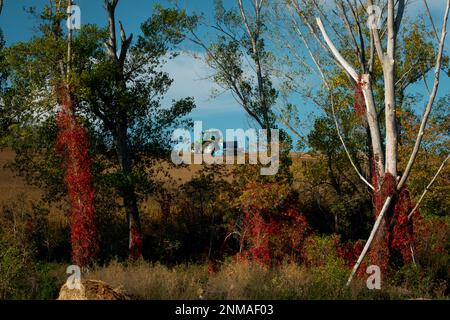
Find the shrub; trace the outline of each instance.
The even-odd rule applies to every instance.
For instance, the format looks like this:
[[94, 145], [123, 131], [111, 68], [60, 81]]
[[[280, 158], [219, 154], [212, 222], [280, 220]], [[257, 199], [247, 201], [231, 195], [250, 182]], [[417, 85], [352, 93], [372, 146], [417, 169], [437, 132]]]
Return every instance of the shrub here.
[[254, 261], [264, 265], [268, 265], [288, 261], [296, 261], [301, 251], [304, 241], [309, 230], [305, 217], [299, 212], [298, 195], [288, 184], [282, 183], [263, 183], [251, 182], [244, 189], [238, 200], [238, 205], [242, 212], [242, 216], [239, 223], [234, 223], [233, 228], [239, 230], [232, 230], [231, 233], [239, 234], [240, 250], [240, 256]]
[[26, 280], [30, 272], [31, 267], [30, 252], [19, 247], [15, 246], [11, 246], [4, 242], [0, 244], [0, 299], [18, 299], [25, 298], [28, 284]]
[[450, 262], [450, 222], [449, 217], [425, 217], [415, 222], [414, 226], [415, 250], [415, 258], [417, 266], [416, 272], [421, 276], [416, 279], [421, 279], [425, 282], [421, 286], [427, 285], [439, 295], [439, 290], [443, 290], [445, 295], [450, 294], [450, 272], [449, 268]]

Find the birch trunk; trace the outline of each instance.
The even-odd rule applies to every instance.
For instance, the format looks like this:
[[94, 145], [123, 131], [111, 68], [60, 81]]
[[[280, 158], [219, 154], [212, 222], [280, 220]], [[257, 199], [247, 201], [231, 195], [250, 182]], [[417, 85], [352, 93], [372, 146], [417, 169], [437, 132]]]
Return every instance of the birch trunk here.
[[395, 28], [394, 5], [394, 0], [388, 0], [388, 9], [387, 26], [388, 30], [387, 51], [384, 56], [383, 66], [385, 97], [385, 114], [386, 136], [386, 151], [385, 172], [390, 173], [395, 179], [397, 176], [397, 149], [398, 141], [396, 119], [395, 83], [395, 62], [394, 58], [395, 50], [395, 41], [396, 35]]
[[361, 79], [363, 83], [362, 89], [364, 96], [366, 107], [367, 120], [372, 144], [373, 154], [373, 158], [375, 162], [376, 169], [374, 174], [377, 174], [378, 185], [374, 185], [374, 189], [378, 190], [380, 186], [380, 179], [384, 174], [384, 154], [383, 150], [378, 117], [375, 107], [371, 79], [370, 75], [364, 74]]

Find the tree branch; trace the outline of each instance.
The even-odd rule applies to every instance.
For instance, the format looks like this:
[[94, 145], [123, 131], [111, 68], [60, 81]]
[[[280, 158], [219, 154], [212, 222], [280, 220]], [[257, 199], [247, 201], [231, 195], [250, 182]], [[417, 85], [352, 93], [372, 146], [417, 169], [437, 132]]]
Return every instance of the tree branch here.
[[359, 177], [370, 189], [375, 190], [375, 187], [366, 180], [359, 171], [356, 166], [347, 148], [344, 140], [340, 132], [338, 123], [335, 111], [335, 107], [334, 103], [333, 94], [334, 93], [330, 92], [331, 98], [331, 102], [332, 112], [337, 132], [337, 133], [345, 151], [349, 159], [351, 164]]
[[121, 38], [121, 50], [119, 58], [119, 63], [123, 66], [125, 61], [128, 50], [131, 44], [133, 38], [133, 34], [130, 34], [128, 38], [127, 38], [122, 24], [120, 20], [119, 23]]
[[448, 161], [450, 158], [450, 154], [449, 154], [442, 163], [441, 165], [432, 179], [425, 189], [415, 206], [408, 215], [408, 219], [411, 219], [414, 213], [418, 208], [423, 199], [440, 173], [443, 169], [445, 165]]
[[370, 235], [357, 261], [353, 268], [351, 273], [345, 286], [349, 286], [362, 261], [367, 253], [374, 238], [377, 232], [383, 218], [388, 209], [390, 204], [392, 200], [392, 196], [388, 196], [390, 197], [387, 197], [385, 202], [379, 215], [378, 216]]
[[435, 68], [435, 76], [433, 88], [426, 107], [423, 114], [421, 123], [414, 147], [404, 172], [398, 185], [396, 189], [400, 190], [408, 178], [418, 153], [424, 134], [425, 128], [427, 124], [428, 120], [437, 92], [439, 85], [440, 70], [442, 62], [445, 40], [447, 32], [446, 30], [450, 7], [450, 0], [447, 0], [446, 8], [444, 18], [438, 52]]
[[[377, 53], [379, 59], [382, 64], [383, 64], [384, 58], [384, 52], [381, 43], [380, 35], [378, 30], [377, 28], [373, 28], [372, 27], [371, 32], [373, 36], [374, 43]], [[368, 6], [373, 6], [373, 2], [372, 0], [368, 0]]]
[[118, 60], [117, 53], [117, 42], [115, 26], [115, 9], [119, 0], [105, 0], [105, 7], [107, 11], [108, 17], [109, 37], [108, 41], [105, 45], [109, 54], [109, 55], [112, 59], [116, 61]]
[[426, 10], [428, 16], [433, 30], [434, 36], [435, 36], [438, 43], [439, 43], [439, 38], [435, 24], [433, 19], [428, 5], [427, 0], [423, 0]]
[[316, 22], [319, 28], [326, 43], [333, 54], [337, 60], [348, 74], [349, 74], [354, 81], [357, 82], [359, 81], [359, 77], [357, 72], [355, 70], [345, 59], [340, 53], [331, 40], [328, 35], [325, 29], [321, 19], [317, 16], [316, 21]]
[[320, 18], [316, 18], [317, 23], [326, 43], [327, 44], [339, 63], [355, 82], [359, 83], [363, 81], [362, 91], [364, 95], [367, 113], [367, 117], [370, 129], [374, 150], [377, 160], [377, 172], [379, 176], [384, 172], [383, 155], [378, 119], [373, 98], [370, 76], [371, 75], [365, 74], [360, 77], [355, 70], [342, 56], [334, 45], [330, 38], [328, 36]]
[[316, 67], [320, 73], [322, 80], [327, 88], [330, 94], [331, 103], [332, 111], [333, 116], [337, 132], [339, 138], [346, 154], [350, 162], [358, 176], [367, 186], [373, 190], [375, 190], [374, 186], [369, 183], [359, 171], [355, 164], [353, 160], [342, 136], [339, 128], [339, 124], [336, 115], [334, 101], [334, 94], [332, 88], [326, 79], [323, 71], [312, 52], [306, 41], [300, 31], [298, 30], [302, 40], [304, 43]]

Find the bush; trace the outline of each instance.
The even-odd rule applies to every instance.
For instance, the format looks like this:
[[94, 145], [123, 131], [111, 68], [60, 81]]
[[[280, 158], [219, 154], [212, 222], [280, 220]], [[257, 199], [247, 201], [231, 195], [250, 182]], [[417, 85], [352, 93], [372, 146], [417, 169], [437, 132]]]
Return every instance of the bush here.
[[449, 281], [450, 277], [449, 264], [450, 266], [450, 217], [425, 217], [414, 223], [415, 251], [416, 261], [432, 278]]
[[62, 275], [66, 276], [64, 272], [67, 266], [62, 265], [46, 263], [38, 263], [35, 268], [34, 282], [36, 285], [33, 294], [33, 299], [41, 300], [45, 300], [56, 299], [59, 293], [59, 290], [65, 280]]
[[440, 279], [436, 279], [432, 273], [430, 273], [424, 268], [418, 265], [409, 264], [396, 271], [392, 276], [390, 283], [391, 286], [397, 288], [397, 291], [404, 297], [412, 299], [441, 299], [445, 298], [445, 293], [447, 286], [447, 281]]
[[9, 299], [19, 299], [27, 297], [26, 291], [29, 286], [27, 282], [30, 272], [32, 266], [30, 258], [30, 252], [19, 247], [14, 246], [10, 246], [6, 243], [0, 243], [0, 300]]

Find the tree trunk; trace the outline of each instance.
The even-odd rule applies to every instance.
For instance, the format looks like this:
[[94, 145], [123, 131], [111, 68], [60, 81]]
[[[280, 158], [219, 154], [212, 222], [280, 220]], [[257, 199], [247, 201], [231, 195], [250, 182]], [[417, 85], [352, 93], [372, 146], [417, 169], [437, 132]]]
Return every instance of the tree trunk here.
[[[370, 75], [364, 74], [361, 79], [363, 83], [362, 84], [362, 89], [366, 105], [367, 119], [372, 148], [373, 162], [375, 165], [373, 174], [375, 174], [379, 177], [382, 177], [384, 173], [384, 154], [382, 148], [382, 141], [380, 133], [379, 123], [378, 116], [376, 111], [371, 80]], [[381, 186], [377, 183], [376, 184], [372, 183], [372, 184], [376, 190]]]
[[[136, 194], [135, 189], [135, 185], [132, 178], [132, 165], [130, 157], [131, 152], [129, 146], [127, 134], [128, 126], [128, 119], [126, 111], [118, 113], [117, 118], [112, 125], [117, 157], [122, 175], [122, 180], [118, 190], [123, 199], [123, 203], [126, 213], [129, 232], [129, 249], [131, 258], [136, 259], [142, 256], [142, 233]], [[117, 73], [116, 75], [117, 85], [121, 87], [122, 92], [126, 92], [127, 88], [124, 78], [124, 64], [132, 38], [132, 34], [127, 38], [121, 23], [119, 22], [121, 41], [120, 56], [117, 56], [117, 44], [116, 29], [115, 10], [119, 0], [105, 0], [105, 6], [108, 16], [109, 38], [106, 44], [107, 51], [112, 61], [117, 67]]]
[[123, 199], [123, 203], [127, 217], [128, 228], [129, 232], [129, 251], [132, 259], [136, 259], [142, 256], [142, 233], [136, 194], [135, 193], [135, 186], [131, 176], [132, 168], [130, 157], [130, 152], [127, 139], [127, 125], [118, 125], [116, 129], [115, 136], [116, 151], [123, 179], [121, 186], [119, 187], [119, 191]]
[[[383, 57], [384, 91], [386, 135], [385, 162], [385, 171], [380, 191], [374, 191], [375, 209], [375, 214], [377, 218], [380, 213], [381, 207], [388, 196], [392, 196], [396, 189], [397, 179], [397, 169], [398, 153], [397, 155], [398, 139], [396, 117], [395, 82], [395, 61], [394, 59], [396, 39], [396, 34], [394, 9], [395, 5], [393, 0], [388, 0], [388, 6], [387, 29], [388, 33], [387, 38], [387, 51]], [[396, 197], [394, 197], [392, 203], [388, 208], [384, 218], [375, 237], [371, 255], [373, 260], [372, 262], [380, 267], [384, 274], [387, 270], [389, 259], [388, 228], [393, 215], [392, 210], [395, 205]]]

